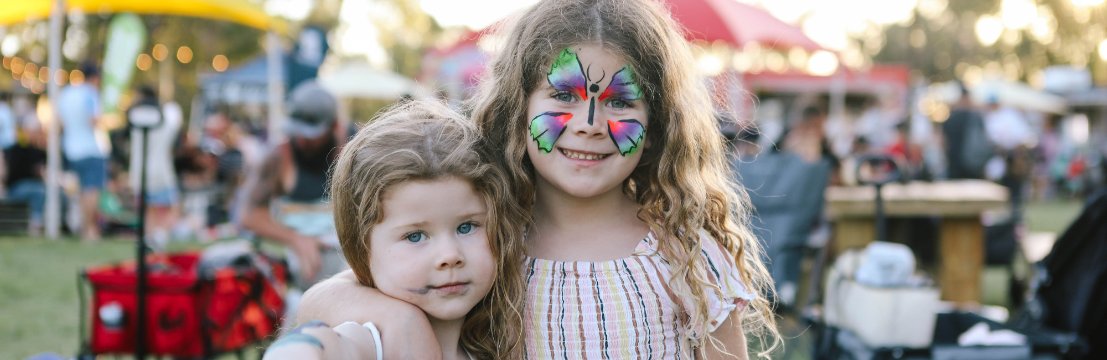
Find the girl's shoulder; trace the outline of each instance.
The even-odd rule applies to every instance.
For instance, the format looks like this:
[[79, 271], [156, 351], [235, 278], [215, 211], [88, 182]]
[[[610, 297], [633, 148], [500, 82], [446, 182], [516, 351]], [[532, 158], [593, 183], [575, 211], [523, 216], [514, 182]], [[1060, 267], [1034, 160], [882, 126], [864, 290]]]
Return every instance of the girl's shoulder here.
[[[757, 297], [743, 281], [742, 270], [739, 266], [740, 259], [736, 258], [728, 251], [720, 243], [704, 230], [700, 230], [698, 234], [702, 246], [699, 253], [700, 261], [696, 263], [699, 268], [694, 270], [706, 277], [704, 279], [710, 288], [703, 289], [712, 330], [724, 321], [735, 310], [740, 309]], [[657, 249], [657, 240], [652, 233], [647, 237], [646, 244], [657, 256], [661, 256]], [[687, 309], [692, 308], [695, 299], [680, 299]], [[670, 262], [670, 258], [665, 261]]]
[[[753, 300], [755, 296], [742, 281], [743, 276], [738, 265], [739, 261], [716, 240], [705, 231], [701, 229], [698, 234], [701, 242], [701, 249], [698, 255], [702, 261], [698, 262], [707, 276], [707, 281], [711, 284], [719, 287], [725, 295], [737, 297], [749, 301]], [[666, 259], [659, 250], [658, 239], [651, 231], [636, 250], [635, 255], [654, 256], [662, 258], [668, 264], [673, 259]]]

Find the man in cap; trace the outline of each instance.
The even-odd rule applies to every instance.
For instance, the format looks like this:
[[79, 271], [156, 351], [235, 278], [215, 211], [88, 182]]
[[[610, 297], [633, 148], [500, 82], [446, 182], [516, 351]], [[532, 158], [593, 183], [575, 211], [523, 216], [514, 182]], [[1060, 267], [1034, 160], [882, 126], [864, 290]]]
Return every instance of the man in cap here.
[[289, 139], [273, 147], [262, 164], [250, 172], [243, 192], [246, 203], [242, 204], [242, 225], [256, 235], [284, 245], [288, 250], [290, 263], [298, 286], [305, 288], [348, 267], [339, 249], [331, 211], [326, 202], [326, 189], [329, 170], [343, 146], [355, 130], [351, 127], [342, 126], [336, 121], [337, 99], [314, 81], [307, 81], [294, 88], [287, 103], [289, 117], [284, 129]]

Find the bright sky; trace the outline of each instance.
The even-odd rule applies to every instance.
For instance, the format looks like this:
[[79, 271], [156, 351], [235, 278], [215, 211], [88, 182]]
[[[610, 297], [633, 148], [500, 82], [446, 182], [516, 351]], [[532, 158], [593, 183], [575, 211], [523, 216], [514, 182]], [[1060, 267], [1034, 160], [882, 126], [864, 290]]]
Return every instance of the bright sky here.
[[[760, 6], [784, 21], [801, 27], [813, 40], [830, 49], [841, 50], [849, 47], [849, 37], [878, 36], [880, 26], [909, 21], [916, 7], [923, 11], [943, 11], [950, 0], [734, 0]], [[419, 0], [421, 7], [445, 27], [462, 26], [474, 29], [479, 29], [489, 25], [513, 12], [532, 4], [538, 0]], [[343, 0], [342, 23], [335, 39], [336, 50], [347, 53], [364, 54], [375, 62], [384, 60], [385, 56], [379, 46], [371, 41], [378, 35], [366, 19], [375, 14], [379, 16], [380, 0]], [[267, 9], [272, 12], [296, 20], [305, 16], [314, 0], [267, 0]], [[1004, 0], [1004, 2], [1015, 2], [1020, 0]]]
[[481, 29], [514, 12], [537, 2], [537, 0], [471, 0], [467, 1], [449, 0], [420, 0], [421, 7], [443, 26], [464, 26], [474, 29]]
[[[870, 29], [870, 25], [885, 25], [908, 21], [918, 5], [945, 9], [948, 0], [838, 0], [834, 1], [816, 0], [734, 0], [760, 6], [784, 21], [801, 26], [810, 37], [824, 46], [833, 49], [844, 49], [847, 45], [849, 34], [860, 34]], [[476, 29], [482, 28], [511, 13], [536, 2], [536, 0], [471, 0], [467, 1], [447, 0], [420, 0], [423, 9], [445, 26], [466, 26]]]

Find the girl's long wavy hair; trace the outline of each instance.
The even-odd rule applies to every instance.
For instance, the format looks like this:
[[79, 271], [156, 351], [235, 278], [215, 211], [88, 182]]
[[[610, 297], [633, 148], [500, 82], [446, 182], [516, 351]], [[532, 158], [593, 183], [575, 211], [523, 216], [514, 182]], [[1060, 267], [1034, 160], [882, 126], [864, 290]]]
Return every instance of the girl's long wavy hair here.
[[477, 150], [480, 136], [475, 124], [438, 102], [415, 101], [390, 109], [358, 131], [357, 135], [344, 147], [333, 171], [330, 190], [338, 236], [346, 259], [362, 285], [374, 287], [370, 266], [370, 230], [383, 220], [383, 199], [393, 185], [414, 180], [431, 180], [455, 177], [469, 182], [484, 201], [488, 212], [487, 228], [491, 250], [496, 261], [496, 278], [489, 293], [466, 315], [459, 344], [475, 358], [521, 358], [521, 335], [516, 329], [521, 322], [522, 290], [523, 224], [509, 220], [519, 218], [521, 211], [508, 183], [508, 177]]
[[[752, 310], [742, 312], [743, 330], [769, 346], [758, 355], [765, 356], [781, 344], [769, 300], [773, 296], [773, 283], [762, 261], [762, 250], [748, 223], [750, 205], [748, 196], [731, 174], [727, 160], [725, 143], [714, 115], [713, 104], [701, 77], [697, 74], [691, 48], [665, 8], [655, 0], [543, 0], [503, 26], [505, 38], [469, 107], [483, 134], [486, 147], [499, 156], [494, 159], [509, 175], [514, 192], [527, 212], [524, 220], [533, 221], [531, 211], [535, 200], [535, 171], [526, 154], [528, 97], [546, 73], [554, 56], [561, 50], [575, 45], [596, 43], [622, 56], [636, 71], [648, 109], [649, 119], [646, 144], [640, 163], [624, 184], [624, 191], [641, 206], [638, 215], [660, 240], [660, 252], [674, 266], [671, 286], [680, 298], [693, 299], [693, 309], [686, 309], [689, 334], [707, 334], [710, 327], [705, 291], [721, 291], [709, 283], [701, 255], [701, 229], [716, 240], [735, 259], [748, 290], [761, 295], [751, 302]], [[696, 347], [702, 349], [709, 337], [699, 337]]]

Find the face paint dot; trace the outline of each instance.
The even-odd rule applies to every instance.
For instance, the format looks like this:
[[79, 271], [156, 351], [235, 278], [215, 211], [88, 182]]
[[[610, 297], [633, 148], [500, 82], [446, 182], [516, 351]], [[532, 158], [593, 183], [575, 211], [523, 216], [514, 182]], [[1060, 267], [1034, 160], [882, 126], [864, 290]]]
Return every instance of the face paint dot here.
[[599, 88], [600, 87], [596, 84], [592, 84], [589, 89], [592, 92], [598, 92]]

